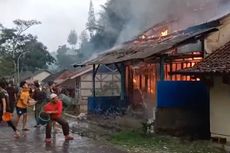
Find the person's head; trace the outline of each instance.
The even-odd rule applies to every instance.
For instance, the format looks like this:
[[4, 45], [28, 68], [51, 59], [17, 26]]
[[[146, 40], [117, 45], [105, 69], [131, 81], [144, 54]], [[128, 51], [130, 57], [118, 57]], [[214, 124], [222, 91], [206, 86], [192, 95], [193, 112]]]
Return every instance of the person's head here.
[[48, 86], [51, 86], [49, 87], [53, 86], [54, 82], [53, 81], [49, 81], [48, 84]]
[[37, 80], [35, 81], [34, 82], [34, 86], [37, 88], [41, 87], [40, 86], [39, 82]]
[[29, 88], [28, 83], [26, 81], [22, 81], [21, 83], [20, 81], [20, 87], [23, 88]]
[[10, 81], [9, 81], [8, 85], [9, 87], [13, 87], [14, 86], [14, 82], [12, 80]]
[[0, 79], [0, 88], [5, 89], [7, 86], [7, 81], [4, 79]]
[[56, 94], [52, 93], [50, 96], [50, 97], [51, 102], [55, 102], [54, 103], [58, 101], [58, 96]]

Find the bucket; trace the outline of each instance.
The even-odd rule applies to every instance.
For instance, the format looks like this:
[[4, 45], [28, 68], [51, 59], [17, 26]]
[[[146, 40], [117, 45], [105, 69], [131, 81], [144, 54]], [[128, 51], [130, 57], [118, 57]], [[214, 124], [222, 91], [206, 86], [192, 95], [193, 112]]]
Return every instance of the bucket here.
[[12, 119], [12, 113], [6, 112], [2, 115], [2, 120], [6, 122], [13, 120]]
[[49, 123], [50, 119], [50, 115], [44, 112], [40, 112], [39, 115], [38, 119], [38, 123], [41, 125], [45, 125]]

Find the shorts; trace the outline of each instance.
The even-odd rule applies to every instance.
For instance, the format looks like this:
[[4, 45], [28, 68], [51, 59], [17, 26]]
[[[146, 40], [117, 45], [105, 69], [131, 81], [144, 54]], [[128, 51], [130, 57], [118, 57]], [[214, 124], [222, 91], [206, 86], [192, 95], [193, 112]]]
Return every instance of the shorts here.
[[27, 108], [22, 108], [16, 107], [16, 111], [18, 116], [20, 116], [26, 113], [27, 113]]

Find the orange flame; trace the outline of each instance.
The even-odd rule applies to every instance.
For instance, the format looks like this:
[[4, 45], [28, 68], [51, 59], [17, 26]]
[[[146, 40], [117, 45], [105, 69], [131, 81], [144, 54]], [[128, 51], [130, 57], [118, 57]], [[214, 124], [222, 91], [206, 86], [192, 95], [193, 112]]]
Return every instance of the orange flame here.
[[163, 37], [168, 35], [168, 30], [163, 31], [161, 33], [162, 38]]
[[135, 79], [133, 79], [133, 83], [137, 83], [137, 80]]

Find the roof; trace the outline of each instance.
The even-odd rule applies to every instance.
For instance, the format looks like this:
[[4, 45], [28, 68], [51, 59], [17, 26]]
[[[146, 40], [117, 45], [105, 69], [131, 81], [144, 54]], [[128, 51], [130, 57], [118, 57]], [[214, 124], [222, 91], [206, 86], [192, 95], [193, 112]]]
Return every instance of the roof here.
[[195, 65], [194, 66], [194, 67], [181, 70], [178, 71], [178, 73], [191, 74], [200, 74], [204, 73], [215, 74], [229, 74], [230, 72], [230, 41], [209, 55], [209, 56], [199, 63]]
[[93, 70], [93, 67], [91, 66], [85, 66], [87, 67], [83, 67], [76, 70], [76, 72], [68, 79], [74, 79], [89, 72]]
[[50, 71], [46, 70], [40, 70], [33, 72], [29, 71], [23, 72], [20, 74], [20, 78], [22, 78], [19, 80], [25, 80], [30, 79], [30, 78], [35, 76], [43, 72], [48, 72], [46, 73], [52, 74]]
[[59, 85], [65, 82], [65, 81], [74, 79], [89, 72], [93, 70], [93, 67], [91, 66], [87, 66], [85, 67], [81, 67], [74, 70], [70, 70], [66, 71], [53, 81], [58, 85]]
[[61, 71], [60, 71], [56, 73], [52, 74], [42, 81], [42, 82], [47, 83], [51, 81], [53, 81], [58, 77], [64, 72], [68, 70], [63, 70]]
[[150, 57], [154, 55], [159, 55], [171, 49], [181, 45], [186, 42], [192, 40], [196, 40], [202, 37], [211, 32], [218, 30], [217, 28], [220, 24], [221, 23], [217, 20], [191, 27], [181, 31], [178, 31], [163, 37], [155, 37], [147, 40], [141, 41], [142, 40], [137, 41], [135, 40], [131, 42], [125, 43], [123, 45], [116, 48], [112, 49], [109, 51], [99, 55], [95, 58], [84, 63], [85, 65], [89, 64], [106, 64], [117, 63], [125, 61], [134, 60], [142, 60], [146, 58]]

